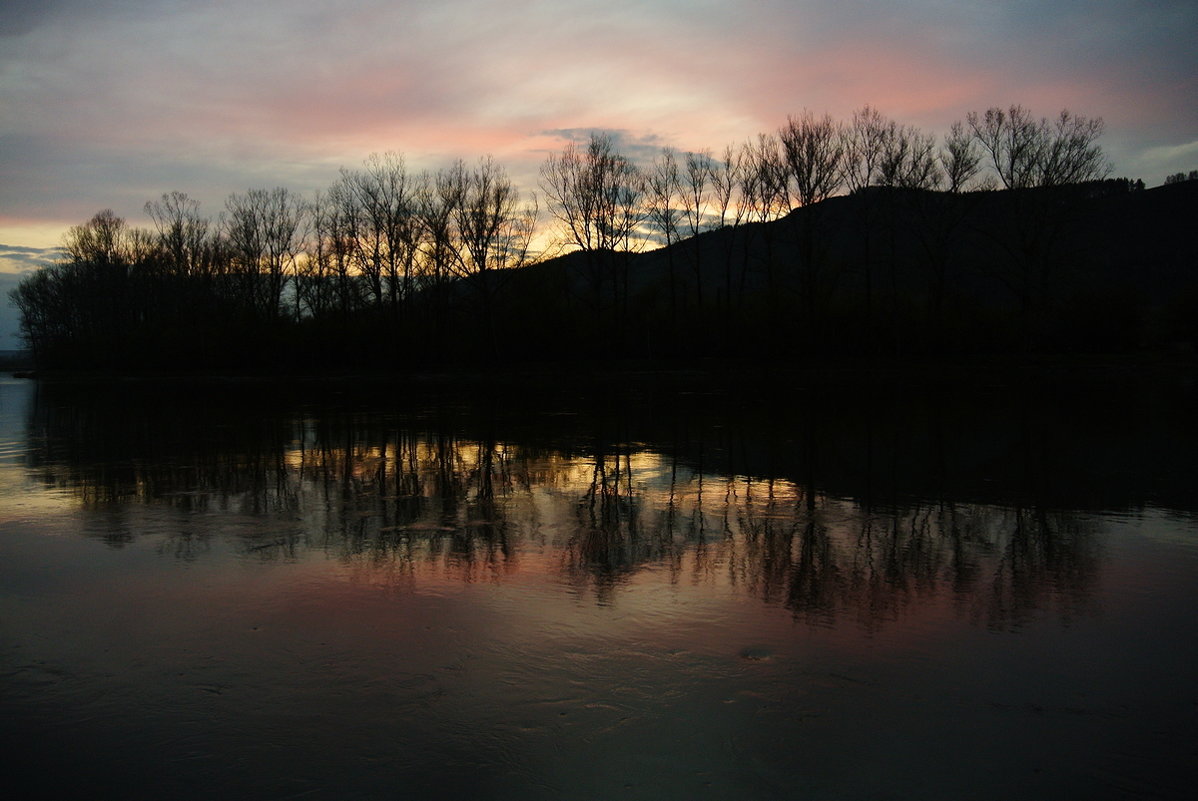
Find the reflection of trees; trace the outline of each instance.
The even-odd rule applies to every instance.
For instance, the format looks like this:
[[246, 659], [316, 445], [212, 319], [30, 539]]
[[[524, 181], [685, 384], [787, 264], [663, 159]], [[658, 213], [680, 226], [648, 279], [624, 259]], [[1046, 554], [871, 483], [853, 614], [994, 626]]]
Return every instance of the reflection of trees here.
[[1019, 624], [1034, 610], [1044, 605], [1051, 595], [1068, 615], [1086, 608], [1091, 583], [1098, 569], [1099, 555], [1092, 527], [1069, 515], [1040, 508], [1008, 510], [1005, 530], [1008, 535], [990, 587], [990, 601], [984, 616], [994, 625]]
[[301, 442], [314, 444], [288, 456], [289, 469], [301, 484], [305, 511], [319, 514], [319, 521], [305, 530], [314, 544], [347, 562], [367, 560], [377, 564], [396, 561], [410, 571], [420, 562], [437, 561], [468, 581], [480, 577], [483, 570], [504, 569], [515, 556], [509, 541], [508, 503], [516, 494], [512, 463], [516, 451], [493, 440], [466, 441], [447, 431], [425, 434], [350, 418], [325, 420], [309, 425]]
[[1086, 608], [1100, 563], [1095, 529], [1067, 513], [1039, 507], [1013, 508], [943, 501], [871, 510], [851, 500], [831, 498], [791, 482], [710, 475], [669, 465], [668, 479], [657, 485], [634, 481], [629, 454], [597, 458], [589, 468], [590, 483], [578, 486], [577, 529], [568, 543], [566, 569], [573, 578], [589, 577], [602, 600], [614, 587], [646, 565], [662, 566], [693, 581], [740, 586], [768, 603], [784, 606], [809, 624], [830, 625], [839, 615], [855, 615], [861, 625], [874, 629], [920, 605], [943, 602], [993, 626], [1016, 625], [1040, 608], [1055, 605], [1066, 615]]
[[563, 552], [564, 572], [578, 583], [593, 581], [600, 599], [608, 598], [615, 586], [642, 566], [657, 561], [664, 556], [661, 542], [653, 536], [653, 529], [642, 524], [644, 494], [635, 488], [630, 449], [618, 448], [610, 455], [601, 447], [589, 466], [589, 480], [574, 507], [575, 524]]
[[[107, 400], [39, 402], [30, 424], [29, 472], [49, 488], [68, 492], [95, 512], [88, 531], [116, 545], [149, 535], [158, 538], [160, 552], [200, 559], [220, 542], [248, 559], [297, 559], [314, 550], [337, 560], [365, 580], [395, 585], [435, 574], [461, 581], [497, 580], [517, 570], [558, 570], [571, 584], [603, 601], [617, 601], [621, 587], [646, 569], [661, 570], [674, 582], [733, 588], [789, 610], [806, 622], [823, 626], [849, 616], [872, 628], [928, 605], [940, 605], [994, 626], [1015, 625], [1050, 604], [1068, 615], [1086, 608], [1100, 562], [1095, 527], [1037, 501], [1035, 481], [1017, 506], [945, 498], [880, 502], [867, 480], [862, 502], [835, 495], [820, 486], [816, 461], [806, 460], [802, 482], [732, 466], [748, 452], [730, 426], [705, 446], [684, 423], [653, 447], [634, 442], [625, 426], [614, 432], [597, 419], [592, 436], [553, 445], [500, 436], [490, 418], [466, 427], [434, 416], [408, 418], [342, 408], [296, 413], [281, 405], [210, 402], [184, 408], [154, 401], [132, 404], [121, 394]], [[874, 454], [879, 438], [870, 434], [866, 465], [883, 465], [891, 451]], [[797, 440], [812, 451], [820, 442], [811, 436]]]

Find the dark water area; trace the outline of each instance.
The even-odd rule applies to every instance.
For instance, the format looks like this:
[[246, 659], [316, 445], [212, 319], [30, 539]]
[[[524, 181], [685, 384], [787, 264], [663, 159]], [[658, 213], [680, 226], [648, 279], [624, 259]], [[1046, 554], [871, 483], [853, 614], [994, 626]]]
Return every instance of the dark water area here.
[[0, 379], [0, 763], [22, 798], [634, 799], [1187, 798], [1198, 761], [1198, 635], [1193, 608], [1198, 580], [1198, 393], [1190, 380], [1069, 385], [983, 380], [952, 391], [875, 382], [839, 386], [702, 383], [621, 387], [457, 388], [339, 383], [278, 387], [247, 382], [62, 384]]

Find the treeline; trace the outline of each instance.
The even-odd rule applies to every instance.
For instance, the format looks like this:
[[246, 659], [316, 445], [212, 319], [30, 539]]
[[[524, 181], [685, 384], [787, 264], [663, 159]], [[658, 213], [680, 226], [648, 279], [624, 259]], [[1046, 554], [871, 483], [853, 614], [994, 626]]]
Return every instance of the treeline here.
[[[1059, 347], [1040, 325], [1057, 311], [1052, 285], [1062, 274], [1059, 245], [1085, 199], [1111, 170], [1099, 143], [1103, 122], [1064, 111], [1050, 122], [1019, 106], [970, 114], [940, 138], [890, 120], [866, 105], [845, 122], [805, 111], [777, 129], [719, 153], [662, 150], [648, 163], [636, 164], [604, 133], [550, 155], [542, 165], [540, 187], [549, 222], [540, 224], [538, 196], [519, 192], [504, 169], [490, 158], [433, 171], [412, 171], [398, 154], [374, 156], [310, 199], [283, 188], [231, 195], [217, 218], [203, 216], [196, 201], [175, 191], [145, 205], [153, 227], [137, 229], [107, 210], [66, 233], [65, 258], [26, 279], [13, 293], [26, 339], [41, 368], [154, 370], [401, 369], [443, 364], [587, 357], [767, 356]], [[968, 305], [1005, 331], [1001, 337], [953, 326]], [[1105, 182], [1098, 194], [1133, 192], [1143, 183]], [[1002, 302], [976, 281], [979, 275], [1002, 287]]]
[[56, 368], [181, 369], [301, 367], [425, 357], [454, 327], [476, 298], [453, 297], [453, 283], [466, 276], [478, 278], [470, 286], [487, 301], [491, 272], [527, 263], [536, 206], [520, 205], [519, 194], [501, 167], [488, 158], [469, 168], [462, 162], [433, 174], [408, 172], [400, 155], [372, 156], [360, 170], [344, 170], [336, 183], [310, 200], [282, 187], [231, 195], [215, 220], [201, 215], [198, 202], [177, 191], [144, 206], [153, 228], [136, 228], [106, 209], [64, 236], [65, 258], [26, 279], [12, 295], [22, 315], [22, 330], [39, 366]]

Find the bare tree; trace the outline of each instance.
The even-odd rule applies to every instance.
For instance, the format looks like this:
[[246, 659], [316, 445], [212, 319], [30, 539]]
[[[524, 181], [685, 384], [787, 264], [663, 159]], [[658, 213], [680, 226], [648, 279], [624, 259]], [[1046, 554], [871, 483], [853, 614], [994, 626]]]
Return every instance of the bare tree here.
[[603, 133], [593, 133], [585, 150], [580, 151], [574, 142], [569, 142], [560, 154], [551, 154], [541, 168], [541, 185], [547, 199], [550, 212], [559, 221], [567, 241], [581, 250], [626, 250], [634, 246], [634, 235], [645, 216], [641, 201], [645, 192], [645, 183], [639, 169], [616, 150], [610, 135]]
[[354, 194], [344, 180], [338, 180], [324, 193], [319, 193], [309, 206], [311, 217], [311, 234], [305, 260], [305, 302], [314, 314], [319, 309], [336, 308], [343, 320], [362, 303], [360, 277], [356, 262], [358, 251], [357, 239], [361, 215]]
[[455, 224], [455, 216], [463, 198], [464, 188], [456, 179], [452, 171], [443, 169], [424, 178], [421, 186], [420, 207], [426, 233], [422, 251], [422, 286], [433, 289], [443, 301], [446, 287], [454, 275], [460, 255], [461, 244]]
[[787, 176], [793, 188], [793, 200], [797, 206], [810, 206], [828, 198], [841, 186], [841, 169], [845, 154], [844, 138], [829, 114], [817, 117], [807, 109], [801, 115], [788, 117], [787, 123], [779, 129], [779, 139], [782, 145]]
[[710, 196], [714, 226], [718, 229], [732, 228], [731, 232], [723, 238], [723, 285], [722, 290], [725, 343], [732, 342], [732, 314], [734, 286], [740, 285], [742, 293], [745, 276], [745, 264], [741, 264], [739, 281], [734, 281], [734, 256], [739, 229], [745, 214], [745, 205], [739, 193], [743, 168], [742, 151], [730, 143], [725, 147], [721, 156], [711, 161], [709, 175], [711, 186]]
[[131, 260], [130, 256], [129, 227], [124, 219], [118, 216], [110, 209], [104, 209], [97, 213], [85, 224], [71, 227], [63, 238], [63, 248], [69, 260], [78, 263], [90, 263], [100, 265], [117, 265], [126, 264]]
[[297, 261], [296, 294], [302, 315], [304, 309], [311, 317], [322, 317], [332, 310], [333, 304], [331, 242], [327, 234], [328, 204], [324, 193], [318, 191], [309, 203], [303, 252]]
[[725, 148], [719, 160], [713, 162], [710, 174], [714, 212], [717, 218], [717, 229], [730, 225], [736, 227], [743, 221], [744, 205], [735, 198], [739, 186], [743, 163], [741, 151], [729, 143]]
[[874, 314], [875, 274], [874, 241], [878, 234], [879, 210], [879, 199], [876, 193], [864, 191], [877, 184], [886, 182], [883, 175], [888, 151], [892, 149], [898, 130], [896, 123], [884, 117], [874, 106], [866, 105], [854, 112], [850, 121], [841, 131], [843, 152], [842, 165], [842, 178], [847, 189], [857, 196], [857, 207], [860, 211], [855, 220], [859, 233], [856, 238], [861, 249], [860, 263], [864, 288], [864, 334], [869, 350], [874, 348], [876, 339]]
[[935, 154], [935, 136], [924, 134], [916, 128], [908, 126], [895, 126], [890, 129], [883, 143], [877, 179], [878, 185], [910, 189], [933, 189], [940, 185], [941, 177]]
[[670, 331], [672, 337], [677, 333], [678, 314], [677, 281], [673, 245], [679, 238], [680, 213], [675, 203], [680, 192], [679, 170], [675, 153], [672, 148], [664, 148], [653, 162], [646, 176], [646, 184], [648, 205], [647, 212], [649, 221], [661, 235], [665, 243], [670, 301]]
[[343, 170], [340, 182], [344, 191], [339, 195], [343, 202], [353, 204], [353, 214], [347, 214], [346, 219], [355, 223], [353, 241], [356, 248], [356, 262], [377, 304], [388, 304], [393, 315], [397, 315], [401, 302], [411, 294], [413, 287], [413, 270], [421, 223], [418, 213], [413, 178], [408, 172], [402, 155], [394, 151], [383, 154], [372, 154], [365, 162], [362, 170]]
[[463, 276], [478, 275], [506, 265], [495, 265], [496, 247], [501, 244], [501, 233], [515, 216], [519, 195], [503, 169], [489, 156], [480, 160], [474, 168], [468, 170], [460, 159], [446, 174], [446, 184], [451, 186], [452, 210], [462, 248], [456, 271]]
[[1110, 173], [1110, 166], [1097, 142], [1104, 129], [1102, 118], [1088, 118], [1062, 110], [1053, 124], [1044, 119], [1036, 120], [1030, 111], [1017, 104], [1006, 109], [991, 107], [983, 115], [971, 111], [967, 116], [967, 121], [976, 139], [988, 156], [1004, 187], [1010, 189], [1066, 185], [1104, 178]]
[[1104, 131], [1104, 124], [1102, 118], [1087, 118], [1064, 109], [1051, 126], [1043, 125], [1046, 141], [1042, 151], [1039, 173], [1040, 184], [1044, 186], [1056, 186], [1080, 183], [1105, 178], [1110, 174], [1111, 166], [1097, 141]]
[[787, 167], [780, 143], [776, 136], [762, 133], [754, 140], [746, 142], [741, 151], [742, 170], [741, 175], [741, 193], [749, 216], [761, 223], [777, 218], [791, 209]]
[[153, 231], [131, 227], [110, 209], [101, 210], [83, 225], [72, 226], [62, 238], [63, 258], [24, 279], [10, 296], [22, 315], [21, 331], [37, 358], [64, 365], [92, 368], [136, 362], [139, 353], [154, 346], [153, 336], [163, 319], [176, 323], [171, 314], [177, 307], [165, 292], [167, 282], [162, 274], [163, 252]]
[[[776, 317], [779, 298], [777, 268], [775, 256], [775, 228], [764, 224], [781, 216], [791, 209], [788, 188], [788, 174], [781, 144], [777, 136], [761, 133], [754, 139], [746, 141], [741, 147], [739, 188], [746, 218], [761, 224], [752, 228], [753, 235], [760, 236], [764, 247], [763, 260], [771, 323]], [[747, 235], [743, 241], [745, 263], [741, 268], [747, 272], [752, 243]]]
[[697, 236], [705, 230], [708, 210], [708, 190], [714, 168], [712, 156], [709, 151], [687, 152], [685, 162], [685, 177], [682, 200], [689, 230], [692, 237]]
[[678, 240], [681, 215], [676, 202], [680, 193], [680, 179], [676, 154], [672, 148], [663, 148], [651, 165], [645, 177], [647, 207], [646, 212], [648, 220], [659, 233], [667, 247]]
[[63, 239], [63, 249], [67, 255], [66, 271], [79, 301], [77, 310], [73, 310], [75, 332], [84, 336], [100, 336], [125, 322], [129, 305], [132, 300], [129, 281], [131, 269], [136, 262], [135, 247], [130, 226], [109, 208], [96, 213], [86, 224], [71, 227]]
[[289, 274], [294, 275], [297, 256], [301, 248], [299, 233], [304, 206], [299, 197], [289, 190], [281, 187], [273, 190], [251, 189], [244, 195], [233, 194], [225, 201], [228, 214], [226, 230], [244, 286], [252, 300], [253, 309], [268, 319], [278, 319], [282, 310], [282, 301]]
[[1059, 236], [1075, 207], [1065, 186], [1103, 178], [1111, 170], [1097, 141], [1103, 130], [1103, 122], [1063, 110], [1052, 124], [1047, 119], [1036, 120], [1029, 111], [1018, 105], [1005, 110], [991, 107], [983, 116], [972, 111], [967, 117], [968, 124], [1006, 189], [1053, 189], [1034, 193], [1019, 192], [1010, 198], [992, 234], [1010, 256], [992, 267], [992, 275], [1006, 285], [1019, 301], [1024, 349], [1034, 349], [1042, 326], [1051, 322], [1057, 277], [1067, 262], [1058, 251]]
[[479, 305], [487, 342], [485, 346], [492, 356], [498, 356], [498, 342], [494, 325], [494, 308], [499, 287], [499, 271], [525, 265], [536, 217], [535, 196], [530, 206], [519, 207], [519, 194], [503, 169], [489, 156], [480, 160], [474, 168], [468, 170], [460, 160], [444, 175], [442, 197], [452, 214], [460, 247], [457, 261], [453, 268], [462, 277], [468, 280]]
[[981, 168], [981, 155], [976, 148], [976, 140], [964, 127], [960, 121], [954, 121], [945, 137], [939, 156], [949, 192], [958, 193], [965, 190]]
[[541, 166], [541, 187], [547, 198], [549, 210], [560, 226], [560, 240], [585, 252], [599, 247], [600, 235], [597, 229], [598, 202], [591, 190], [591, 181], [584, 153], [580, 152], [572, 140], [565, 147], [560, 154], [551, 154]]
[[[692, 240], [705, 230], [708, 211], [708, 188], [712, 171], [712, 159], [709, 151], [687, 152], [685, 162], [685, 172], [681, 195], [688, 229]], [[704, 306], [702, 249], [696, 240], [690, 249], [691, 265], [695, 283], [697, 301], [700, 307]]]
[[541, 167], [541, 183], [550, 212], [558, 222], [564, 242], [586, 253], [586, 269], [598, 331], [602, 329], [604, 285], [610, 283], [612, 297], [613, 325], [617, 341], [626, 336], [629, 293], [629, 254], [645, 243], [638, 231], [646, 216], [644, 201], [646, 183], [640, 170], [616, 150], [611, 137], [604, 133], [593, 133], [585, 149], [581, 150], [571, 141], [560, 154], [551, 154]]
[[967, 122], [978, 142], [986, 153], [1004, 188], [1011, 189], [1027, 188], [1035, 185], [1042, 141], [1040, 127], [1030, 112], [1018, 104], [1008, 108], [992, 107], [982, 115], [971, 111], [967, 116]]
[[[877, 186], [903, 190], [931, 190], [940, 185], [941, 177], [935, 153], [936, 139], [914, 127], [890, 124], [883, 140], [876, 179]], [[889, 300], [885, 305], [889, 320], [888, 331], [885, 339], [892, 348], [899, 349], [904, 330], [899, 321], [899, 306], [902, 295], [898, 262], [898, 241], [901, 228], [911, 227], [905, 213], [914, 210], [922, 210], [933, 201], [926, 191], [889, 193], [881, 201], [884, 223], [882, 230], [888, 241]], [[866, 269], [867, 316], [870, 326], [868, 333], [871, 351], [876, 346], [873, 325], [875, 321], [872, 305], [872, 265], [867, 262]]]
[[853, 113], [850, 123], [842, 129], [843, 145], [843, 180], [848, 190], [855, 193], [874, 184], [881, 169], [884, 150], [888, 139], [893, 136], [895, 125], [893, 121], [885, 119], [877, 109], [868, 104]]
[[[805, 110], [800, 116], [790, 116], [778, 134], [783, 148], [787, 179], [792, 188], [792, 201], [803, 209], [803, 213], [794, 215], [794, 231], [799, 254], [796, 266], [799, 296], [804, 311], [801, 320], [806, 346], [809, 350], [816, 347], [823, 328], [823, 319], [839, 278], [839, 267], [824, 257], [819, 241], [824, 236], [826, 224], [821, 203], [832, 195], [841, 185], [844, 156], [844, 137], [830, 115], [817, 116]], [[779, 318], [776, 308], [772, 316], [776, 325]]]
[[162, 194], [161, 200], [146, 202], [144, 209], [153, 222], [159, 243], [168, 259], [170, 268], [175, 275], [193, 276], [207, 271], [210, 261], [207, 257], [210, 221], [199, 213], [199, 202], [178, 191]]

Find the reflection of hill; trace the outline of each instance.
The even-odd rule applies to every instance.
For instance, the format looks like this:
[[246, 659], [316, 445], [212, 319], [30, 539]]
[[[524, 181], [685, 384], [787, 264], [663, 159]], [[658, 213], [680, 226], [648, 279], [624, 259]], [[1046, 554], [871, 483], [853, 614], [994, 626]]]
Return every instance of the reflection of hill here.
[[[731, 393], [701, 396], [648, 391], [578, 401], [548, 394], [477, 404], [465, 396], [441, 396], [433, 404], [401, 403], [390, 388], [378, 396], [344, 387], [319, 399], [244, 384], [198, 387], [42, 387], [30, 424], [30, 471], [48, 485], [67, 489], [113, 522], [102, 534], [116, 542], [136, 536], [163, 536], [176, 553], [193, 555], [215, 536], [228, 537], [250, 559], [291, 558], [314, 549], [397, 582], [434, 569], [470, 582], [516, 570], [552, 570], [603, 599], [649, 566], [692, 580], [739, 586], [815, 622], [849, 612], [873, 626], [924, 603], [951, 602], [1000, 626], [1046, 604], [1084, 605], [1100, 563], [1093, 525], [1077, 521], [1073, 510], [1170, 506], [1191, 510], [1194, 468], [1185, 461], [1197, 438], [1186, 393], [1082, 393], [1073, 398], [1012, 397], [995, 391], [958, 397], [932, 393], [793, 393], [770, 399]], [[128, 510], [157, 509], [157, 524]]]
[[1193, 390], [1105, 384], [1056, 387], [1014, 384], [1006, 386], [980, 386], [956, 390], [923, 390], [909, 386], [873, 386], [850, 392], [804, 391], [780, 409], [772, 401], [735, 403], [720, 416], [707, 415], [708, 425], [692, 425], [690, 451], [710, 465], [737, 472], [787, 476], [833, 494], [857, 498], [868, 505], [910, 498], [942, 498], [991, 504], [1047, 504], [1057, 508], [1128, 509], [1150, 504], [1193, 510], [1195, 469], [1188, 456], [1198, 444]]

